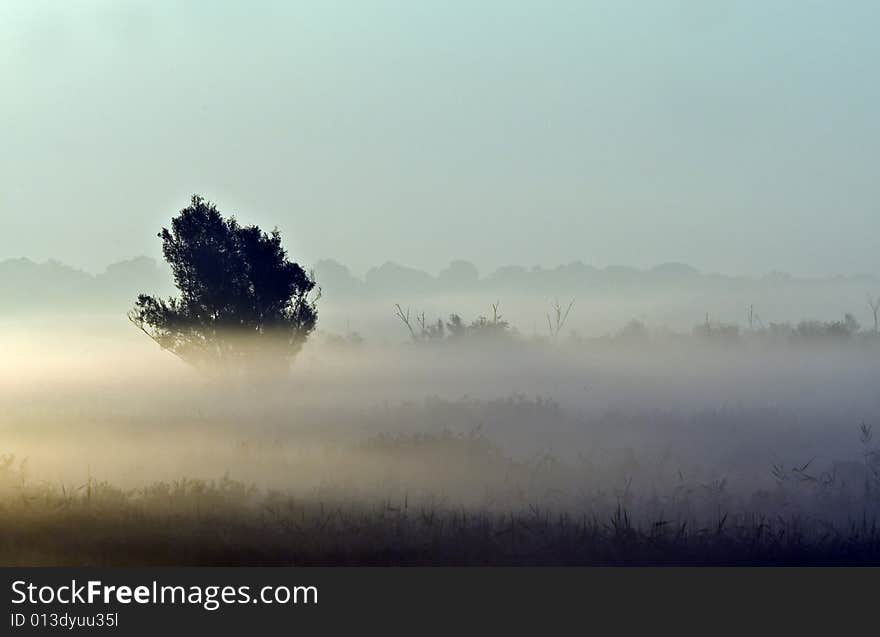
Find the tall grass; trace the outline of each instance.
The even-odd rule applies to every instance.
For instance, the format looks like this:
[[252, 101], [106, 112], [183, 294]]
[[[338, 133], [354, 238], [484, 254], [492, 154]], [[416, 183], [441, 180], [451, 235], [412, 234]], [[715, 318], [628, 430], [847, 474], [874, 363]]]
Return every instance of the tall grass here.
[[[509, 459], [480, 432], [373, 436], [358, 445], [359, 451], [389, 465], [388, 488], [359, 492], [349, 484], [328, 482], [301, 493], [258, 487], [225, 475], [215, 480], [180, 478], [126, 490], [89, 476], [80, 484], [50, 484], [29, 477], [27, 463], [9, 455], [0, 457], [0, 563], [6, 565], [538, 565], [880, 564], [880, 530], [877, 525], [880, 485], [870, 427], [859, 430], [864, 457], [854, 481], [808, 462], [767, 467], [773, 487], [738, 495], [725, 478], [700, 484], [679, 474], [677, 483], [667, 491], [634, 488], [632, 478], [608, 486], [596, 483], [587, 464], [566, 464], [548, 455], [522, 460]], [[412, 491], [393, 477], [408, 466], [433, 466], [452, 472], [460, 471], [480, 495], [464, 504], [439, 491]], [[499, 477], [489, 488], [482, 475]]]

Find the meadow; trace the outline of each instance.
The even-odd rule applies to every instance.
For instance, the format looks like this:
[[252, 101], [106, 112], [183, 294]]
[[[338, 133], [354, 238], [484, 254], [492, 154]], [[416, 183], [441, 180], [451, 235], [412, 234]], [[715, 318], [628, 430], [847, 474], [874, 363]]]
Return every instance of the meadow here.
[[125, 332], [85, 333], [77, 327], [72, 335], [17, 332], [4, 362], [0, 409], [3, 454], [0, 463], [0, 563], [5, 565], [342, 564], [462, 565], [467, 564], [880, 564], [880, 459], [874, 427], [880, 408], [874, 340], [754, 347], [675, 341], [660, 343], [530, 343], [427, 347], [314, 340], [300, 356], [289, 379], [255, 385], [206, 379]]

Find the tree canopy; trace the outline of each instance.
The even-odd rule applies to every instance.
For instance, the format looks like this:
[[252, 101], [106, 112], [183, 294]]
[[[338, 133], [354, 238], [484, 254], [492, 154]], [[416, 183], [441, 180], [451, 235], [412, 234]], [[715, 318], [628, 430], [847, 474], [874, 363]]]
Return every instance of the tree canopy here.
[[130, 320], [162, 347], [197, 367], [218, 371], [259, 370], [276, 372], [287, 367], [316, 325], [318, 289], [314, 280], [299, 264], [289, 261], [278, 230], [267, 233], [256, 226], [241, 226], [233, 216], [225, 218], [213, 203], [194, 194], [189, 205], [171, 220], [171, 229], [165, 228], [159, 233], [164, 257], [170, 266], [180, 296], [163, 299], [141, 293], [129, 315]]

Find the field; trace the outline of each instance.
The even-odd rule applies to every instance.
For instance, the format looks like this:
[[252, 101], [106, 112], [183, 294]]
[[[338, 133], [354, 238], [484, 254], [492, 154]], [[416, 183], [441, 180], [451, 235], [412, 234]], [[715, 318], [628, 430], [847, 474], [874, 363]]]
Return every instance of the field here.
[[319, 498], [305, 501], [272, 493], [256, 493], [243, 484], [226, 478], [213, 482], [179, 480], [126, 493], [103, 482], [84, 487], [85, 493], [34, 493], [4, 502], [2, 558], [5, 565], [141, 566], [146, 565], [726, 565], [880, 565], [880, 534], [872, 517], [837, 527], [820, 519], [769, 518], [755, 514], [722, 514], [713, 525], [700, 527], [677, 515], [641, 525], [633, 522], [624, 506], [607, 516], [544, 511], [535, 506], [506, 513], [494, 513], [486, 508], [452, 508], [431, 502], [385, 501], [370, 504]]
[[874, 342], [773, 348], [721, 347], [680, 343], [636, 348], [536, 344], [435, 349], [386, 344], [349, 346], [316, 343], [303, 352], [290, 379], [261, 385], [207, 381], [127, 334], [102, 333], [71, 348], [68, 338], [44, 341], [19, 333], [4, 372], [0, 417], [4, 453], [0, 467], [0, 563], [7, 565], [209, 565], [716, 564], [880, 564], [880, 460], [873, 425], [879, 412]]

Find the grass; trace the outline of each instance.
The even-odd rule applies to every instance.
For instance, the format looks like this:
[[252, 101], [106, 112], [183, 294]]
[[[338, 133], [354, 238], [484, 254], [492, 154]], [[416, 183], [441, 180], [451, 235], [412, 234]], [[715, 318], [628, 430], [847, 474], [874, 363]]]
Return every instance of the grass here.
[[[96, 478], [74, 450], [63, 461], [81, 470], [64, 474], [82, 476], [76, 484], [33, 478], [26, 463], [10, 455], [0, 457], [0, 565], [132, 566], [225, 565], [880, 565], [880, 455], [870, 425], [860, 426], [853, 461], [831, 461], [835, 456], [759, 466], [753, 460], [740, 472], [725, 474], [730, 465], [712, 465], [713, 455], [704, 454], [705, 468], [681, 466], [687, 455], [618, 453], [606, 448], [565, 460], [546, 453], [512, 458], [482, 432], [520, 421], [554, 426], [565, 417], [552, 402], [516, 400], [485, 404], [430, 402], [424, 407], [412, 405], [369, 413], [368, 433], [383, 425], [392, 431], [344, 441], [329, 437], [314, 451], [301, 444], [305, 435], [272, 428], [254, 431], [243, 441], [220, 427], [190, 440], [186, 431], [169, 425], [156, 431], [156, 444], [142, 434], [122, 446], [103, 446], [106, 461], [128, 448], [122, 462], [146, 464], [177, 449], [190, 471], [220, 472], [225, 461], [254, 480], [185, 478], [155, 481], [168, 467], [120, 484]], [[722, 441], [730, 423], [752, 423], [743, 440], [760, 428], [762, 411], [702, 415], [696, 422]], [[610, 414], [605, 420], [583, 424], [621, 431], [634, 416]], [[676, 422], [653, 417], [640, 419], [660, 428], [668, 440]], [[461, 434], [439, 429], [445, 423], [465, 423]], [[105, 438], [88, 428], [81, 431], [100, 441]], [[38, 429], [33, 435], [48, 440], [51, 432]]]
[[183, 480], [126, 491], [92, 480], [74, 490], [36, 486], [8, 490], [0, 503], [0, 565], [122, 566], [209, 565], [880, 565], [880, 529], [867, 516], [839, 526], [814, 517], [768, 518], [752, 513], [721, 513], [710, 524], [682, 518], [635, 522], [630, 512], [620, 504], [608, 515], [553, 511], [533, 505], [505, 512], [448, 506], [427, 500], [377, 500], [370, 503], [296, 498], [258, 489], [226, 477], [216, 481]]

